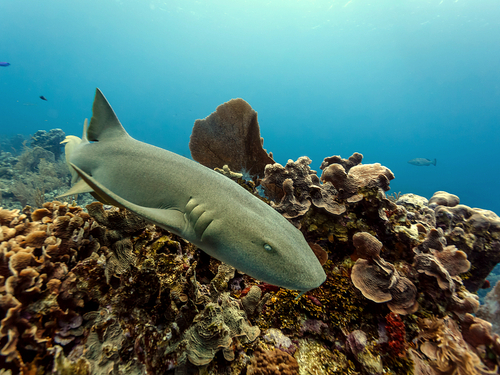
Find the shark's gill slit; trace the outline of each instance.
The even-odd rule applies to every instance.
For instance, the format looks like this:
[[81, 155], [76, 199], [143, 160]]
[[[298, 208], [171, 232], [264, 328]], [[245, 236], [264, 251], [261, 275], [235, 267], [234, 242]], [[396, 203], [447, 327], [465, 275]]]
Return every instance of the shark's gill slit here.
[[208, 219], [210, 220], [206, 220], [202, 225], [197, 228], [196, 227], [196, 232], [200, 238], [202, 238], [203, 241], [203, 237], [207, 229], [213, 221], [215, 219]]
[[192, 196], [190, 196], [185, 208], [186, 214], [190, 214], [192, 211], [197, 205], [196, 201], [194, 200]]

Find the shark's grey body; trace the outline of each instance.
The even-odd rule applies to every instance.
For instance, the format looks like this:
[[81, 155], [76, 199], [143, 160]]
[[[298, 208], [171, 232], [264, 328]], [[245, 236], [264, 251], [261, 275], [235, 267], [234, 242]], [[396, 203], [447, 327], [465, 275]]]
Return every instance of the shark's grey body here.
[[83, 139], [69, 135], [66, 141], [67, 160], [72, 170], [74, 186], [65, 195], [87, 191], [95, 193], [102, 201], [126, 208], [162, 227], [185, 238], [212, 256], [260, 280], [286, 288], [306, 291], [317, 287], [325, 281], [326, 276], [319, 262], [300, 232], [275, 210], [226, 177], [193, 161], [171, 152], [135, 140], [126, 133], [102, 93], [97, 89], [93, 107], [93, 115], [88, 130], [84, 129]]

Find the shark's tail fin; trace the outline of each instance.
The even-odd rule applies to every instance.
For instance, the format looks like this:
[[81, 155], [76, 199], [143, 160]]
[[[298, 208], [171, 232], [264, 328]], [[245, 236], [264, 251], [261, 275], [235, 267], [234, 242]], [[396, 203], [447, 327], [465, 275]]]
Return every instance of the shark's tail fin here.
[[93, 192], [92, 188], [85, 183], [81, 178], [76, 171], [71, 165], [71, 156], [74, 151], [76, 147], [83, 143], [89, 143], [87, 136], [88, 120], [85, 118], [82, 138], [75, 136], [68, 136], [60, 143], [65, 145], [65, 154], [66, 162], [70, 171], [72, 178], [71, 182], [72, 186], [70, 190], [63, 194], [58, 196], [61, 197], [87, 192]]
[[435, 166], [437, 165], [437, 160], [435, 157], [432, 164]]

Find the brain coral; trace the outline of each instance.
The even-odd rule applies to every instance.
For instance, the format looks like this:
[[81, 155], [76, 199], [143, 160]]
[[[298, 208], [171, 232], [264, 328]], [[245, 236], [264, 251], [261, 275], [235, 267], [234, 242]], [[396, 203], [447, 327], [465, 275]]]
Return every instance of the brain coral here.
[[299, 367], [296, 359], [289, 354], [278, 349], [265, 351], [259, 348], [257, 348], [247, 368], [247, 375], [293, 375], [298, 374]]

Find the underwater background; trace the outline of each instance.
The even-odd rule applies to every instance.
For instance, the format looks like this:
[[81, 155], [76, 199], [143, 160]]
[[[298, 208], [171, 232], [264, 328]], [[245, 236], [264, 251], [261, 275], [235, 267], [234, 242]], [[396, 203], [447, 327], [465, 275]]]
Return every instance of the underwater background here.
[[[391, 375], [499, 374], [500, 362], [500, 233], [500, 168], [500, 1], [496, 0], [167, 0], [21, 0], [0, 0], [0, 374], [170, 374]], [[131, 137], [190, 158], [221, 173], [275, 209], [301, 232], [327, 277], [322, 285], [302, 293], [272, 285], [279, 275], [292, 273], [280, 261], [266, 263], [265, 270], [274, 276], [263, 282], [213, 257], [186, 240], [129, 211], [95, 202], [88, 193], [60, 198], [71, 186], [61, 141], [68, 135], [81, 136], [84, 119], [91, 117], [96, 86], [103, 92]], [[254, 131], [244, 136], [237, 131], [255, 126], [253, 109], [257, 114], [265, 153]], [[208, 183], [185, 167], [180, 173], [196, 185]], [[145, 195], [156, 181], [152, 172], [138, 190]], [[250, 179], [243, 169], [251, 163], [256, 171]], [[245, 256], [243, 245], [232, 260]], [[243, 259], [252, 265], [260, 256]], [[423, 167], [411, 159], [428, 160]]]
[[[500, 87], [500, 3], [495, 0], [370, 1], [364, 0], [319, 0], [107, 1], [1, 1], [0, 5], [0, 60], [12, 65], [0, 68], [0, 134], [32, 134], [41, 129], [61, 128], [68, 134], [80, 135], [84, 118], [91, 116], [91, 105], [96, 86], [103, 91], [127, 130], [133, 137], [189, 157], [188, 141], [194, 120], [208, 116], [220, 104], [238, 96], [244, 99], [257, 111], [265, 147], [279, 163], [305, 155], [311, 157], [313, 169], [317, 169], [324, 157], [334, 155], [349, 156], [354, 152], [362, 152], [365, 163], [379, 162], [392, 170], [396, 177], [390, 191], [412, 192], [430, 198], [435, 191], [444, 190], [459, 196], [464, 204], [500, 212], [498, 162], [499, 158]], [[437, 166], [417, 167], [406, 162], [414, 158], [437, 158]]]

